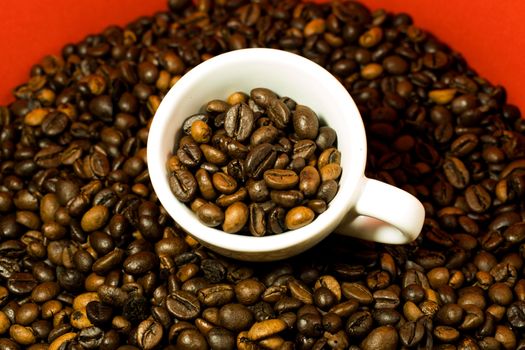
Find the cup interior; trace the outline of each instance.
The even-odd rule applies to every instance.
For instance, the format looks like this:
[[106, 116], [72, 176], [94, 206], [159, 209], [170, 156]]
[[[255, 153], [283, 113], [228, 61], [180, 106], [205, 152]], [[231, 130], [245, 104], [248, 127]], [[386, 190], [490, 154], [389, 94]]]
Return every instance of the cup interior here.
[[[363, 124], [357, 108], [347, 91], [327, 70], [303, 57], [283, 51], [271, 49], [245, 49], [222, 54], [202, 63], [183, 76], [166, 95], [156, 113], [150, 129], [148, 141], [148, 164], [150, 177], [157, 195], [163, 206], [179, 225], [203, 244], [225, 255], [247, 260], [258, 259], [261, 253], [272, 253], [279, 258], [294, 255], [314, 245], [333, 230], [351, 208], [357, 198], [359, 183], [363, 176], [366, 159], [366, 141]], [[321, 214], [310, 224], [302, 228], [271, 236], [255, 237], [231, 234], [203, 225], [189, 208], [171, 193], [165, 163], [174, 150], [176, 137], [182, 128], [182, 124], [187, 117], [198, 112], [203, 105], [212, 99], [226, 99], [232, 92], [241, 91], [248, 93], [254, 87], [267, 87], [281, 96], [287, 96], [313, 109], [318, 115], [322, 125], [329, 125], [337, 131], [337, 146], [341, 153], [341, 165], [343, 170], [340, 180], [338, 193], [325, 212]]]

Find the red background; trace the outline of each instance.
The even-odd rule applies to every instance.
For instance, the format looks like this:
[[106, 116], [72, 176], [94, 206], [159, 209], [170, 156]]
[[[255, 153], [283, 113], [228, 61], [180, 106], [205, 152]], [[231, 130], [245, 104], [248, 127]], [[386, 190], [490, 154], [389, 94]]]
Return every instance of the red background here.
[[[525, 25], [523, 21], [525, 10], [525, 1], [517, 0], [485, 0], [481, 1], [465, 0], [442, 1], [428, 0], [361, 0], [372, 9], [383, 8], [396, 12], [406, 12], [412, 15], [417, 25], [431, 31], [464, 55], [473, 68], [479, 73], [494, 83], [507, 87], [510, 102], [517, 104], [525, 111], [525, 65], [522, 60], [525, 53]], [[0, 15], [0, 105], [12, 101], [11, 92], [13, 88], [27, 80], [30, 67], [48, 53], [58, 54], [65, 43], [80, 41], [87, 34], [99, 32], [110, 24], [122, 25], [142, 15], [150, 15], [167, 8], [166, 0], [3, 0]]]

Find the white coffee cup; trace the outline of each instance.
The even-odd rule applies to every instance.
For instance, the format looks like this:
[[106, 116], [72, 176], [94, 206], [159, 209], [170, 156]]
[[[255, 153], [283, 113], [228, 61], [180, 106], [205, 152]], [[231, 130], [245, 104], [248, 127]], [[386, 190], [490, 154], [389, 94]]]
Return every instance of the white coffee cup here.
[[[229, 52], [212, 58], [198, 65], [182, 77], [165, 96], [156, 112], [150, 128], [147, 147], [147, 157], [149, 173], [154, 189], [161, 203], [173, 219], [189, 234], [203, 245], [225, 256], [251, 261], [265, 261], [281, 259], [295, 255], [315, 245], [332, 232], [383, 243], [400, 244], [411, 242], [419, 235], [425, 216], [423, 205], [411, 194], [393, 186], [365, 177], [364, 173], [367, 153], [365, 131], [359, 111], [347, 91], [334, 76], [317, 64], [298, 55], [274, 49], [253, 48]], [[219, 229], [208, 227], [201, 223], [191, 209], [173, 195], [169, 185], [166, 163], [174, 149], [176, 139], [186, 118], [195, 113], [207, 102], [214, 99], [224, 99], [233, 92], [240, 91], [247, 92], [256, 87], [269, 88], [281, 96], [287, 96], [316, 111], [322, 123], [335, 129], [337, 133], [337, 146], [341, 153], [341, 166], [343, 170], [340, 179], [338, 192], [325, 211], [311, 223], [301, 228], [276, 235], [256, 237], [225, 233]]]

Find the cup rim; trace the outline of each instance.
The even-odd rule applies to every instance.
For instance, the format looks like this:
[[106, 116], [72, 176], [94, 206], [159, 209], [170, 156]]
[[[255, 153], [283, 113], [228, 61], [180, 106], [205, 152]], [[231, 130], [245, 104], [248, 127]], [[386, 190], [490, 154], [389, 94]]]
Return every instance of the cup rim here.
[[[199, 64], [183, 75], [164, 97], [156, 112], [150, 127], [147, 145], [147, 155], [149, 174], [154, 189], [161, 204], [180, 227], [204, 245], [218, 248], [222, 250], [240, 253], [260, 253], [278, 251], [313, 239], [317, 237], [317, 241], [334, 230], [352, 208], [358, 196], [360, 182], [364, 179], [364, 171], [366, 163], [366, 137], [362, 120], [358, 108], [346, 89], [333, 75], [319, 65], [301, 56], [286, 51], [266, 48], [249, 48], [221, 54]], [[352, 169], [343, 169], [343, 171], [359, 172], [360, 176], [349, 177], [345, 183], [339, 183], [339, 191], [330, 203], [326, 211], [316, 217], [313, 222], [299, 229], [287, 231], [281, 234], [258, 237], [227, 233], [217, 228], [209, 227], [201, 223], [193, 212], [173, 195], [168, 183], [166, 165], [167, 158], [160, 152], [164, 136], [162, 132], [172, 117], [172, 111], [178, 103], [183, 103], [183, 98], [188, 95], [198, 80], [225, 65], [242, 64], [244, 60], [267, 60], [292, 66], [302, 65], [309, 74], [313, 75], [317, 86], [329, 86], [331, 95], [342, 110], [353, 116], [349, 124], [360, 130], [354, 130], [361, 139], [356, 141], [361, 143], [357, 148], [359, 152], [352, 154]], [[307, 105], [309, 101], [298, 101]]]

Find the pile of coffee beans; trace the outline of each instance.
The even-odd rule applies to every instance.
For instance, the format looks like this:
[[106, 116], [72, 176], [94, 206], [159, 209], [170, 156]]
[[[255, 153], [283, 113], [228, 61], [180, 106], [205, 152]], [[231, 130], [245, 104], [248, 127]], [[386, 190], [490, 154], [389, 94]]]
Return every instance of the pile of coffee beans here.
[[317, 114], [311, 109], [287, 97], [280, 98], [276, 93], [266, 88], [256, 88], [251, 90], [249, 95], [242, 92], [234, 92], [225, 100], [212, 100], [202, 108], [202, 112], [189, 117], [184, 121], [182, 129], [184, 136], [178, 140], [175, 154], [170, 157], [167, 162], [169, 184], [173, 193], [177, 199], [188, 204], [203, 224], [212, 227], [220, 226], [226, 233], [245, 233], [259, 237], [268, 234], [277, 234], [302, 227], [312, 222], [316, 215], [325, 211], [329, 202], [335, 197], [338, 189], [338, 180], [342, 171], [340, 164], [341, 153], [334, 147], [337, 134], [330, 126], [321, 126]]
[[[169, 0], [170, 10], [86, 37], [82, 42], [65, 46], [59, 56], [48, 56], [32, 68], [28, 82], [14, 89], [15, 101], [0, 110], [0, 349], [102, 349], [346, 349], [358, 350], [427, 349], [525, 350], [525, 210], [525, 121], [516, 107], [506, 102], [505, 88], [489, 83], [468, 66], [461, 56], [427, 32], [414, 26], [409, 15], [369, 10], [358, 2], [338, 1], [322, 5], [289, 0], [196, 0]], [[364, 119], [368, 140], [367, 175], [407, 190], [423, 201], [427, 217], [421, 234], [415, 242], [401, 246], [382, 245], [332, 235], [313, 249], [287, 261], [259, 264], [228, 260], [202, 248], [176, 226], [159, 203], [148, 178], [145, 147], [150, 123], [160, 100], [181, 75], [202, 61], [225, 51], [248, 47], [271, 47], [298, 53], [326, 67], [344, 84], [355, 100]]]

